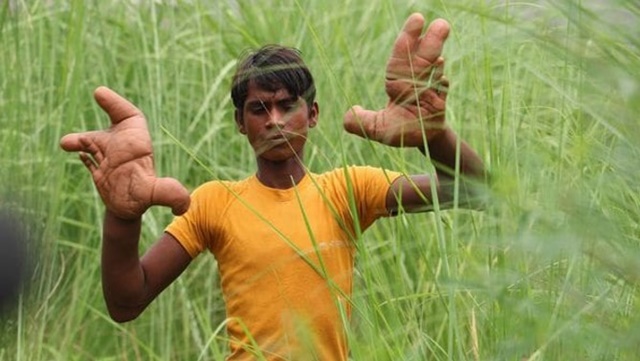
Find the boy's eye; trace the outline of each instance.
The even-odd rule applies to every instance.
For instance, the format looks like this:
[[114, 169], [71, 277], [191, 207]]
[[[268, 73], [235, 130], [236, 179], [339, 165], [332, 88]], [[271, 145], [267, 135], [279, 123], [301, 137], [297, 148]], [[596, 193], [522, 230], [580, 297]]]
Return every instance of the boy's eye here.
[[254, 106], [249, 108], [249, 111], [253, 114], [262, 114], [266, 112], [266, 107], [262, 105], [257, 105], [259, 106]]
[[298, 108], [298, 103], [295, 101], [285, 101], [287, 102], [283, 102], [282, 106], [284, 110], [285, 110], [288, 112], [293, 111]]

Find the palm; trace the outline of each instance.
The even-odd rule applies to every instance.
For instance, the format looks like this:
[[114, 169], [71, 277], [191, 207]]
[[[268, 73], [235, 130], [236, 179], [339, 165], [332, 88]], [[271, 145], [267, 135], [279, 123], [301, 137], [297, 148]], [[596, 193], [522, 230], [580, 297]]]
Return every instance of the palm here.
[[170, 178], [157, 178], [154, 167], [152, 143], [143, 114], [137, 108], [114, 92], [103, 87], [96, 90], [95, 95], [96, 101], [110, 115], [111, 125], [107, 130], [70, 134], [61, 139], [61, 146], [64, 150], [80, 152], [80, 158], [89, 170], [99, 193], [107, 208], [117, 216], [126, 219], [139, 218], [151, 205], [162, 205], [172, 207], [174, 214], [184, 213], [189, 206], [189, 196], [187, 191], [177, 180]]
[[423, 37], [421, 36], [424, 19], [420, 14], [414, 14], [408, 18], [395, 42], [392, 53], [387, 64], [386, 73], [385, 90], [389, 98], [386, 108], [376, 111], [366, 110], [356, 105], [345, 114], [345, 129], [350, 132], [392, 146], [422, 146], [427, 141], [444, 129], [447, 81], [443, 76], [444, 61], [442, 57], [442, 49], [449, 32], [449, 23], [440, 19], [432, 22]]

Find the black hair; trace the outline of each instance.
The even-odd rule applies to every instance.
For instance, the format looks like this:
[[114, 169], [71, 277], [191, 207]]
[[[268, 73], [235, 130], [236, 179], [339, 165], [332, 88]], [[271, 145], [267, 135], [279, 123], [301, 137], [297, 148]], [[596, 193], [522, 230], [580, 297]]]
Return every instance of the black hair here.
[[312, 74], [304, 62], [298, 49], [279, 45], [266, 45], [256, 50], [246, 53], [238, 63], [237, 68], [232, 80], [231, 97], [235, 108], [241, 112], [248, 95], [249, 83], [252, 82], [261, 89], [269, 91], [275, 91], [284, 88], [293, 96], [302, 97], [310, 108], [315, 101], [316, 91]]

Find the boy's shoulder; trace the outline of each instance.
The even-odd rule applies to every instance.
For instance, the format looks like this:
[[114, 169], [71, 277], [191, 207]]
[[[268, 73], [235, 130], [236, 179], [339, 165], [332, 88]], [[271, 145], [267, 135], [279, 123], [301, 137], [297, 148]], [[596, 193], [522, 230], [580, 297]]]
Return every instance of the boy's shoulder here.
[[383, 168], [366, 165], [345, 165], [324, 172], [316, 175], [317, 178], [332, 179], [338, 178], [344, 181], [348, 179], [350, 180], [383, 177], [392, 177], [398, 173], [398, 172], [388, 170]]
[[203, 183], [196, 187], [191, 196], [203, 196], [201, 195], [220, 197], [226, 195], [230, 195], [242, 193], [246, 189], [249, 187], [249, 179], [252, 177], [248, 177], [241, 180], [210, 180]]

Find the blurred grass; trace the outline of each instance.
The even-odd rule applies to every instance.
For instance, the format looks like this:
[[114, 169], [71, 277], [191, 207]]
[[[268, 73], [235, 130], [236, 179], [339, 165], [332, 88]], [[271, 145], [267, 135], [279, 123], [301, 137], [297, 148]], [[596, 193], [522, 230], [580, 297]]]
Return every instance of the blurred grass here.
[[[236, 133], [228, 92], [234, 61], [245, 48], [275, 42], [300, 47], [316, 78], [322, 119], [308, 143], [307, 162], [317, 172], [347, 163], [364, 163], [417, 172], [428, 169], [418, 152], [391, 149], [346, 135], [341, 128], [342, 114], [352, 103], [374, 108], [384, 105], [383, 70], [390, 47], [407, 14], [416, 11], [450, 20], [453, 32], [446, 46], [447, 74], [452, 82], [448, 111], [449, 123], [482, 154], [491, 172], [491, 205], [481, 213], [455, 209], [437, 214], [403, 215], [379, 222], [364, 235], [358, 255], [351, 342], [353, 360], [635, 360], [640, 349], [639, 291], [640, 275], [640, 132], [637, 119], [640, 112], [640, 9], [634, 1], [497, 2], [451, 1], [319, 1], [209, 2], [196, 0], [167, 2], [6, 1], [0, 5], [0, 166], [4, 203], [30, 220], [35, 270], [19, 306], [0, 323], [0, 360], [167, 360], [221, 359], [225, 353], [224, 310], [212, 257], [201, 257], [137, 321], [119, 326], [108, 319], [101, 295], [99, 258], [102, 206], [86, 172], [76, 158], [59, 150], [57, 143], [63, 133], [105, 127], [106, 119], [90, 97], [95, 86], [108, 85], [140, 106], [149, 119], [159, 174], [177, 177], [191, 188], [210, 178], [235, 179], [249, 175], [254, 168], [253, 154], [243, 138]], [[143, 245], [149, 245], [172, 217], [167, 209], [153, 209], [145, 215]]]

